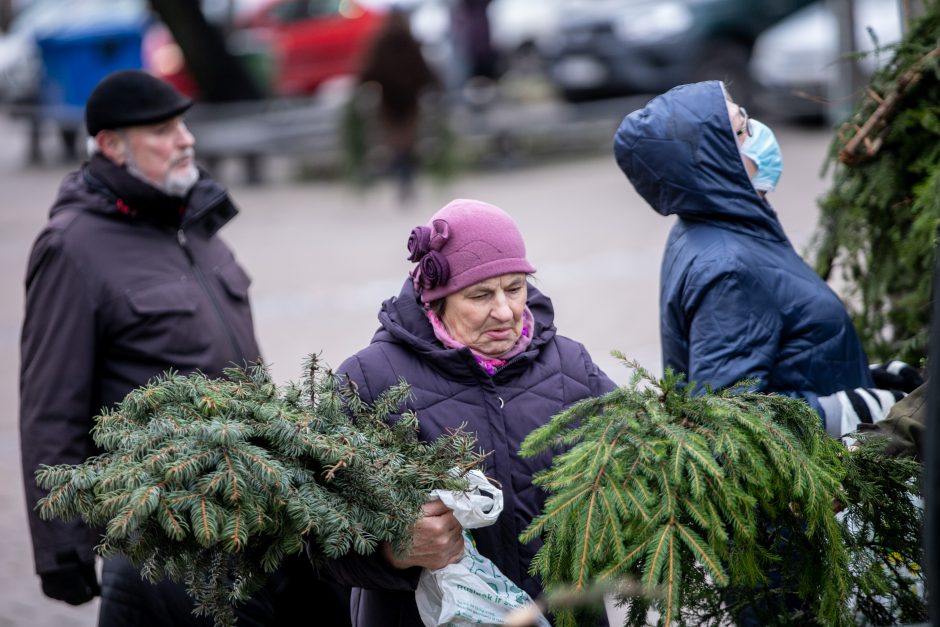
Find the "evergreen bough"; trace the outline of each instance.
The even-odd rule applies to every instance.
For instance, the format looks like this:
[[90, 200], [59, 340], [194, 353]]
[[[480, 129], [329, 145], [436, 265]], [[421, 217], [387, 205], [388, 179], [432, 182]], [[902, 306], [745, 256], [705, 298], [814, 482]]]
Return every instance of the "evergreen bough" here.
[[926, 356], [931, 280], [937, 244], [937, 229], [940, 222], [940, 49], [940, 1], [925, 0], [925, 15], [914, 22], [894, 51], [878, 50], [878, 54], [892, 53], [892, 60], [873, 75], [866, 94], [832, 143], [828, 164], [835, 167], [831, 190], [821, 199], [820, 233], [817, 237], [816, 270], [827, 280], [835, 268], [840, 267], [847, 286], [847, 304], [869, 357], [879, 360], [900, 359], [917, 366]]
[[843, 538], [849, 555], [849, 568], [853, 589], [848, 600], [848, 607], [854, 610], [855, 624], [889, 625], [922, 623], [928, 620], [925, 592], [926, 583], [922, 569], [923, 512], [919, 505], [921, 465], [911, 458], [885, 458], [884, 441], [876, 436], [859, 434], [859, 442], [845, 458], [846, 464], [844, 487], [849, 505], [842, 517]]
[[[925, 600], [911, 588], [921, 582], [919, 529], [922, 515], [910, 498], [917, 493], [918, 463], [883, 457], [878, 442], [866, 443], [852, 453], [822, 430], [818, 415], [800, 399], [746, 392], [747, 381], [728, 391], [693, 396], [681, 377], [668, 370], [660, 381], [635, 364], [636, 371], [630, 384], [599, 398], [585, 400], [562, 412], [523, 441], [521, 455], [536, 456], [550, 450], [568, 449], [534, 480], [550, 493], [543, 512], [520, 537], [524, 542], [541, 535], [545, 541], [530, 567], [550, 589], [592, 589], [605, 581], [638, 580], [652, 592], [646, 597], [621, 599], [628, 606], [627, 625], [645, 625], [649, 608], [658, 609], [661, 624], [732, 625], [744, 607], [762, 624], [888, 624], [926, 618]], [[589, 619], [568, 608], [556, 613], [556, 627], [589, 624]], [[837, 502], [848, 504], [839, 521], [833, 511]]]
[[278, 389], [263, 365], [225, 370], [226, 379], [210, 379], [200, 374], [181, 376], [171, 372], [134, 391], [117, 406], [98, 417], [92, 435], [104, 453], [75, 466], [42, 467], [37, 473], [38, 485], [50, 491], [38, 504], [42, 517], [70, 519], [79, 516], [105, 533], [97, 550], [103, 557], [126, 554], [152, 583], [166, 578], [185, 583], [196, 602], [196, 614], [213, 614], [217, 625], [234, 623], [233, 604], [255, 593], [286, 556], [307, 550], [314, 562], [353, 553], [369, 554], [384, 540], [405, 551], [428, 494], [434, 488], [467, 489], [461, 473], [480, 463], [472, 437], [458, 430], [429, 444], [418, 440], [416, 415], [406, 412], [390, 427], [385, 419], [399, 411], [410, 390], [404, 383], [383, 393], [371, 406], [363, 403], [343, 379], [318, 367], [311, 356], [305, 381]]

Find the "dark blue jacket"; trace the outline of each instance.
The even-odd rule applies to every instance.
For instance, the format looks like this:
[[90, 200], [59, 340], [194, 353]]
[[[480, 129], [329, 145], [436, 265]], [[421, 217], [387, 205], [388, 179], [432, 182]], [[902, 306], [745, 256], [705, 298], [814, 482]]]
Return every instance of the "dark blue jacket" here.
[[[338, 369], [356, 383], [360, 394], [367, 403], [403, 378], [412, 386], [412, 397], [406, 408], [417, 412], [421, 439], [430, 440], [462, 425], [476, 435], [480, 450], [490, 453], [482, 470], [503, 488], [504, 509], [495, 525], [472, 531], [478, 547], [507, 576], [535, 598], [542, 590], [539, 581], [528, 574], [529, 563], [542, 542], [520, 543], [517, 537], [540, 512], [546, 495], [531, 482], [532, 474], [551, 465], [550, 454], [524, 460], [517, 454], [523, 439], [555, 414], [579, 400], [611, 391], [616, 385], [594, 364], [583, 345], [556, 334], [551, 301], [530, 285], [528, 303], [536, 323], [530, 348], [512, 359], [491, 378], [478, 365], [468, 349], [446, 349], [438, 342], [408, 279], [398, 297], [385, 301], [379, 315], [381, 326], [369, 346], [344, 362]], [[419, 568], [397, 572], [380, 560], [351, 558], [337, 562], [332, 571], [343, 582], [363, 589], [354, 593], [353, 624], [371, 627], [390, 625], [422, 625], [413, 599]]]
[[614, 149], [617, 162], [639, 193], [659, 214], [679, 216], [667, 242], [661, 269], [661, 337], [664, 366], [686, 374], [695, 383], [721, 389], [746, 378], [760, 378], [760, 390], [804, 398], [821, 414], [817, 397], [848, 388], [872, 385], [866, 357], [847, 312], [838, 297], [795, 252], [773, 210], [751, 185], [730, 124], [724, 93], [718, 81], [676, 87], [625, 118], [615, 136]]

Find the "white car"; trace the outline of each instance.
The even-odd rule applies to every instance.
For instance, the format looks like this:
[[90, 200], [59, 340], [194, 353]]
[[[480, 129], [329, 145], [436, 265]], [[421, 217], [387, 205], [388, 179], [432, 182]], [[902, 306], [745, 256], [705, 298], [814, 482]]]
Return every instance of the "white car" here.
[[495, 48], [504, 57], [506, 68], [524, 72], [534, 70], [533, 65], [541, 62], [537, 50], [540, 42], [552, 36], [557, 31], [561, 17], [564, 0], [494, 0], [488, 10], [491, 26], [491, 37]]
[[53, 22], [61, 11], [61, 5], [51, 0], [35, 0], [22, 6], [10, 26], [9, 32], [0, 37], [0, 103], [22, 103], [34, 98], [38, 90], [38, 83], [42, 65], [38, 48], [35, 43], [35, 32], [46, 24]]
[[0, 103], [27, 103], [36, 101], [43, 69], [40, 51], [36, 43], [37, 36], [64, 29], [79, 29], [105, 23], [125, 24], [143, 20], [150, 13], [146, 0], [83, 0], [79, 2], [67, 2], [63, 0], [34, 0], [24, 4], [13, 20], [8, 33], [0, 37]]
[[[826, 115], [833, 88], [838, 78], [840, 58], [837, 19], [826, 0], [822, 0], [800, 10], [760, 35], [756, 41], [750, 65], [751, 76], [758, 88], [759, 104], [763, 110], [792, 117], [821, 117]], [[898, 0], [854, 0], [856, 50], [866, 54], [857, 61], [864, 77], [868, 77], [878, 68], [888, 62], [894, 56], [891, 46], [899, 41], [901, 36], [901, 18]]]

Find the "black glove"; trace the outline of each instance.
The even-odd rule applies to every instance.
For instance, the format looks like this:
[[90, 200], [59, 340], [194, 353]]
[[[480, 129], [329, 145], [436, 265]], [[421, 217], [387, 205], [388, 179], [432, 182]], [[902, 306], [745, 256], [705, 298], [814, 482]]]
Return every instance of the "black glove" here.
[[904, 362], [895, 360], [884, 364], [871, 364], [870, 369], [875, 388], [899, 390], [906, 393], [910, 393], [916, 388], [923, 384], [924, 380], [917, 369]]
[[77, 554], [73, 553], [64, 560], [57, 556], [57, 560], [60, 564], [56, 570], [40, 573], [43, 593], [50, 598], [63, 601], [71, 605], [81, 605], [100, 595], [101, 591], [97, 578], [94, 562], [82, 562], [78, 560]]

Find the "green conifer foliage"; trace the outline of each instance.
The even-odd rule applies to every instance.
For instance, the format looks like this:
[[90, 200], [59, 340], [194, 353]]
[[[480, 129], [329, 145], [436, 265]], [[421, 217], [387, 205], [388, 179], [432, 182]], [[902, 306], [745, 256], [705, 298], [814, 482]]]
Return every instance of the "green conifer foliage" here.
[[186, 583], [197, 604], [196, 613], [213, 615], [218, 625], [233, 623], [232, 604], [251, 595], [288, 555], [302, 552], [306, 540], [312, 560], [335, 558], [350, 553], [369, 554], [384, 540], [403, 551], [429, 492], [434, 488], [466, 489], [466, 482], [452, 469], [467, 470], [479, 463], [472, 437], [457, 431], [429, 444], [418, 440], [416, 415], [406, 412], [390, 427], [385, 419], [399, 411], [410, 390], [404, 383], [383, 393], [372, 406], [367, 405], [338, 377], [318, 367], [311, 356], [305, 381], [278, 389], [263, 366], [226, 370], [227, 379], [209, 379], [197, 373], [186, 377], [169, 373], [130, 393], [117, 407], [98, 417], [92, 435], [104, 453], [76, 466], [42, 467], [37, 473], [37, 482], [50, 493], [38, 503], [42, 517], [70, 519], [79, 516], [105, 533], [97, 551], [103, 556], [127, 555], [151, 582], [166, 578]]
[[921, 568], [922, 558], [923, 514], [914, 495], [920, 493], [918, 481], [921, 476], [920, 463], [908, 458], [886, 459], [883, 453], [884, 441], [869, 435], [861, 440], [846, 457], [846, 478], [844, 485], [849, 506], [842, 517], [843, 539], [849, 553], [850, 571], [854, 588], [848, 602], [855, 611], [855, 624], [890, 625], [923, 623], [928, 619], [924, 594], [925, 582]]
[[868, 93], [832, 143], [829, 165], [835, 167], [832, 188], [820, 201], [821, 210], [816, 269], [827, 280], [836, 266], [841, 269], [847, 285], [847, 303], [868, 355], [877, 360], [899, 359], [918, 365], [926, 355], [931, 273], [936, 253], [937, 229], [940, 221], [940, 58], [937, 54], [940, 35], [940, 1], [925, 0], [926, 14], [913, 24], [894, 52], [891, 62], [873, 76]]
[[[644, 625], [650, 608], [658, 609], [661, 624], [731, 625], [742, 607], [750, 607], [761, 624], [796, 624], [853, 625], [882, 615], [926, 616], [923, 599], [906, 591], [919, 577], [916, 567], [921, 548], [916, 531], [922, 518], [908, 496], [916, 492], [917, 463], [884, 458], [865, 446], [862, 461], [822, 430], [817, 415], [804, 401], [743, 391], [746, 382], [729, 391], [695, 396], [671, 370], [659, 381], [634, 363], [636, 371], [631, 384], [599, 398], [582, 401], [554, 418], [523, 441], [522, 456], [535, 456], [551, 449], [566, 448], [534, 481], [550, 493], [543, 512], [522, 535], [523, 542], [542, 535], [544, 542], [530, 569], [550, 588], [590, 589], [607, 580], [638, 579], [653, 592], [649, 597], [623, 599], [628, 607], [627, 625]], [[556, 627], [588, 624], [589, 619], [564, 608], [556, 614]], [[836, 501], [850, 504], [841, 523], [833, 513]], [[774, 586], [767, 582], [771, 571], [781, 578]]]

